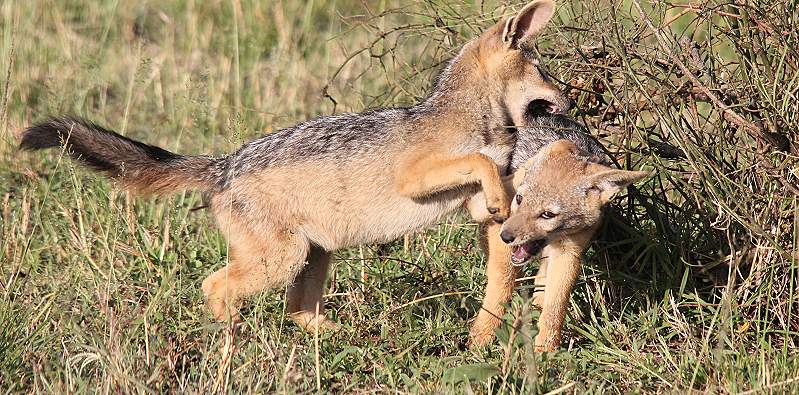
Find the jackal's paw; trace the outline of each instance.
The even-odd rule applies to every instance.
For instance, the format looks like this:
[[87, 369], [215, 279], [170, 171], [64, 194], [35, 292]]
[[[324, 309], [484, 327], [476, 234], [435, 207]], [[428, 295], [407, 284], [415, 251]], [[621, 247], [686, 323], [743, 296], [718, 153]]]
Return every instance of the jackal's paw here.
[[311, 333], [316, 332], [317, 328], [320, 333], [327, 332], [334, 332], [341, 328], [340, 326], [334, 322], [328, 319], [323, 315], [317, 315], [313, 312], [303, 311], [292, 313], [290, 317], [298, 326]]
[[497, 215], [493, 215], [492, 218], [493, 221], [500, 224], [504, 223], [507, 218], [507, 216]]
[[491, 215], [492, 220], [498, 223], [502, 223], [510, 216], [510, 212], [509, 207], [505, 206], [503, 202], [496, 203], [492, 204], [493, 203], [487, 201], [487, 210]]
[[476, 332], [472, 330], [469, 336], [469, 347], [474, 348], [482, 348], [487, 346], [491, 344], [495, 337], [493, 331], [487, 332]]
[[494, 330], [501, 324], [500, 320], [491, 315], [482, 314], [477, 317], [471, 327], [469, 337], [469, 343], [470, 347], [477, 348], [484, 347], [490, 344], [495, 339]]
[[235, 304], [235, 298], [229, 294], [229, 289], [217, 281], [215, 275], [211, 275], [203, 281], [202, 287], [206, 298], [207, 305], [216, 320], [221, 322], [230, 321], [234, 323], [240, 320], [239, 312]]
[[230, 305], [225, 299], [208, 297], [207, 300], [207, 304], [217, 322], [225, 322], [229, 321], [233, 323], [237, 323], [240, 322], [240, 316], [238, 310]]
[[491, 215], [492, 213], [491, 218], [492, 220], [498, 223], [502, 223], [508, 218], [498, 213], [500, 212], [499, 208], [493, 207], [486, 208]]
[[542, 329], [536, 337], [535, 340], [535, 352], [554, 352], [559, 348], [561, 335], [560, 334], [550, 330], [544, 330]]

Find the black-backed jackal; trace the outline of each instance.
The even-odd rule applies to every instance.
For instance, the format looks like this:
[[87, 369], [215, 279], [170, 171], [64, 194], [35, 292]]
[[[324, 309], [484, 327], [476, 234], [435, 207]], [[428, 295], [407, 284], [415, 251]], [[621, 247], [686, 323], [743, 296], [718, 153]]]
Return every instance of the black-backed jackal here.
[[[206, 193], [218, 225], [230, 244], [229, 264], [209, 276], [202, 284], [209, 305], [217, 320], [236, 319], [240, 299], [264, 289], [288, 286], [287, 306], [292, 318], [302, 326], [311, 329], [329, 324], [322, 315], [322, 293], [332, 251], [365, 243], [385, 242], [435, 223], [481, 190], [494, 220], [501, 221], [508, 217], [510, 204], [500, 178], [508, 165], [515, 140], [514, 130], [539, 114], [564, 112], [571, 104], [549, 79], [531, 50], [535, 35], [548, 23], [556, 8], [553, 0], [536, 0], [465, 45], [440, 75], [434, 91], [425, 101], [409, 107], [321, 117], [265, 136], [245, 144], [235, 153], [219, 157], [179, 155], [127, 138], [80, 119], [58, 117], [26, 129], [22, 137], [22, 148], [39, 149], [66, 145], [67, 152], [76, 159], [121, 181], [126, 187], [146, 193], [168, 193], [183, 189], [199, 189]], [[479, 316], [473, 334], [489, 339], [494, 329], [479, 334], [479, 328], [488, 328]], [[497, 305], [490, 286], [483, 307]]]

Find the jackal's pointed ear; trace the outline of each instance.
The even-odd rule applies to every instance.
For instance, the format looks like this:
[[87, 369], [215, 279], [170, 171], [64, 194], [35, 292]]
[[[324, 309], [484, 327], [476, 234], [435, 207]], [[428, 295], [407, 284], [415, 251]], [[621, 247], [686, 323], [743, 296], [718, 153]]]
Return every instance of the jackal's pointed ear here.
[[507, 47], [513, 49], [519, 49], [520, 46], [527, 43], [547, 24], [554, 14], [556, 6], [554, 0], [535, 0], [520, 10], [518, 14], [508, 19], [503, 30], [502, 39]]
[[650, 175], [650, 172], [642, 171], [632, 171], [613, 169], [608, 168], [608, 170], [600, 171], [590, 176], [589, 186], [598, 190], [600, 194], [600, 199], [603, 204], [608, 202], [618, 193], [630, 185]]

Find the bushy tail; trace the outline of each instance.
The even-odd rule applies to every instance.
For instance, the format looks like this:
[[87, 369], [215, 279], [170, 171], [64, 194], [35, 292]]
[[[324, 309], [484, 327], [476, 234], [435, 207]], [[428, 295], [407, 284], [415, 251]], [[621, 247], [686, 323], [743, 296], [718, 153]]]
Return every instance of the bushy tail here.
[[66, 152], [73, 158], [96, 170], [118, 179], [127, 187], [141, 193], [162, 194], [184, 189], [200, 189], [205, 190], [212, 189], [219, 174], [217, 168], [220, 160], [204, 156], [191, 157], [175, 154], [158, 147], [135, 141], [82, 119], [67, 117], [52, 118], [28, 128], [23, 132], [20, 147], [26, 150], [34, 150], [66, 146]]

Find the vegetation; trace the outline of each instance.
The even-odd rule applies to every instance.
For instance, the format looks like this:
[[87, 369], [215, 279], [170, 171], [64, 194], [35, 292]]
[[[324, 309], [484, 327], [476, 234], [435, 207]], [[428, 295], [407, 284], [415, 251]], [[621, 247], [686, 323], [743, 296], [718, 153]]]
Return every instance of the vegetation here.
[[574, 293], [563, 350], [543, 355], [531, 351], [537, 314], [526, 302], [533, 280], [523, 277], [496, 344], [484, 350], [466, 347], [469, 319], [475, 315], [485, 285], [483, 256], [476, 243], [476, 226], [458, 215], [433, 228], [384, 246], [367, 246], [339, 253], [325, 301], [342, 330], [315, 338], [285, 320], [282, 294], [265, 293], [248, 304], [244, 325], [236, 331], [213, 322], [203, 304], [200, 280], [226, 262], [227, 247], [200, 206], [203, 198], [194, 192], [160, 199], [133, 197], [57, 154], [20, 154], [14, 134], [32, 122], [50, 114], [75, 113], [165, 148], [188, 153], [223, 153], [254, 137], [321, 114], [407, 104], [424, 96], [441, 66], [463, 43], [522, 4], [473, 0], [456, 4], [445, 0], [359, 2], [354, 0], [264, 2], [247, 0], [158, 2], [6, 0], [0, 3], [0, 387], [10, 392], [180, 392], [418, 392], [541, 393], [634, 392], [787, 393], [799, 390], [799, 318], [799, 169], [799, 11], [794, 1], [561, 1], [557, 16], [537, 46], [545, 65], [577, 102], [573, 114], [601, 138], [619, 166], [657, 170], [657, 175], [619, 200], [586, 259], [584, 274]]

